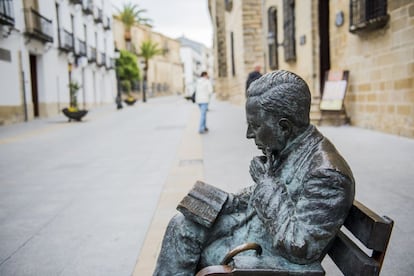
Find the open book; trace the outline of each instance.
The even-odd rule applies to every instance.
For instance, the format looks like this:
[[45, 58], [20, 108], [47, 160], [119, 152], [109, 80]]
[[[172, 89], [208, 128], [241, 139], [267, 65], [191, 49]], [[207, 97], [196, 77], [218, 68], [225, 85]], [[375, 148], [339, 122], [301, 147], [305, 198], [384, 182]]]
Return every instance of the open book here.
[[213, 225], [228, 197], [228, 193], [218, 188], [205, 183], [200, 181], [197, 181], [189, 192], [182, 200], [177, 206], [177, 210], [181, 212], [185, 217], [206, 227], [209, 228]]

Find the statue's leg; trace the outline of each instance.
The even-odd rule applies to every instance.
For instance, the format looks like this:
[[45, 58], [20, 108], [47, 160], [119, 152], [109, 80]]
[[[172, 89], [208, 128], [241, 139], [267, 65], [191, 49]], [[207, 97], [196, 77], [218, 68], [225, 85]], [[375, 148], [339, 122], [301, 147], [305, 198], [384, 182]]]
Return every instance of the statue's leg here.
[[181, 213], [172, 218], [167, 228], [163, 241], [159, 257], [158, 258], [155, 271], [153, 276], [188, 275], [194, 275], [199, 261], [201, 251], [206, 238], [206, 228], [185, 218]]

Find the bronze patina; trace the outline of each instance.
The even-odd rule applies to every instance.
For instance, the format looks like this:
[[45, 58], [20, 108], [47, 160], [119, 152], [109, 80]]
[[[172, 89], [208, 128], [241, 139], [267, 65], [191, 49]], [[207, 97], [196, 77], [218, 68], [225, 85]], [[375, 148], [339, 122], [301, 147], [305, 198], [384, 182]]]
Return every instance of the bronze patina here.
[[[206, 266], [221, 264], [224, 259], [235, 267], [255, 267], [280, 266], [305, 269], [314, 264], [318, 264], [326, 254], [329, 244], [335, 237], [343, 223], [353, 202], [354, 196], [354, 178], [349, 167], [330, 141], [326, 138], [311, 124], [309, 118], [311, 99], [309, 88], [303, 79], [293, 73], [286, 71], [276, 71], [267, 74], [252, 83], [247, 91], [246, 114], [248, 124], [247, 139], [253, 139], [262, 155], [253, 158], [250, 165], [250, 175], [255, 183], [236, 194], [227, 193], [199, 181], [179, 205], [180, 213], [171, 219], [165, 234], [154, 275], [193, 275]], [[232, 252], [239, 253], [238, 246], [248, 243], [260, 244], [260, 248], [244, 252], [236, 256], [227, 253]]]

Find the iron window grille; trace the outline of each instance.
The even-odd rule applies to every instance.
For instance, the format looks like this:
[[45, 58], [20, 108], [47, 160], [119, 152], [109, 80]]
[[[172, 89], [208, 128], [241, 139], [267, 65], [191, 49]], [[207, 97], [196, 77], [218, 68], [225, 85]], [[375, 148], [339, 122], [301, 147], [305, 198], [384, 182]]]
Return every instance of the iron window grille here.
[[43, 16], [37, 11], [32, 8], [28, 9], [25, 9], [26, 32], [27, 35], [45, 42], [53, 42], [53, 25], [51, 20]]
[[15, 22], [14, 14], [13, 9], [13, 1], [11, 0], [0, 0], [0, 25], [4, 24], [5, 25], [14, 26]]
[[97, 60], [97, 51], [95, 47], [93, 47], [89, 46], [88, 49], [89, 50], [88, 53], [88, 59], [89, 63], [96, 62]]
[[296, 57], [295, 34], [295, 0], [283, 0], [284, 30], [284, 39], [283, 44], [285, 61], [288, 62], [296, 61]]
[[74, 40], [73, 33], [70, 32], [64, 29], [60, 29], [59, 34], [60, 35], [59, 42], [59, 48], [63, 51], [69, 52], [74, 50]]
[[105, 30], [110, 30], [111, 28], [111, 20], [109, 16], [105, 16], [103, 19], [103, 26]]
[[94, 21], [97, 23], [102, 23], [103, 21], [103, 10], [97, 7], [94, 10]]
[[277, 11], [275, 7], [271, 7], [268, 11], [268, 33], [267, 40], [269, 55], [268, 60], [269, 58], [269, 67], [273, 70], [279, 69], [278, 68], [278, 51], [277, 30]]
[[93, 14], [93, 0], [83, 0], [82, 5], [83, 12], [88, 15], [91, 14]]
[[100, 53], [99, 54], [98, 66], [102, 67], [106, 65], [106, 54], [102, 52]]
[[349, 32], [354, 33], [368, 31], [379, 29], [384, 27], [388, 23], [389, 17], [387, 13], [387, 0], [350, 0], [350, 23]]
[[80, 39], [77, 39], [77, 45], [76, 49], [75, 54], [77, 57], [82, 57], [82, 56], [86, 57], [87, 55], [87, 49], [86, 42]]
[[70, 0], [70, 2], [76, 5], [77, 4], [82, 4], [82, 0]]
[[233, 0], [227, 0], [223, 1], [225, 2], [225, 7], [226, 11], [231, 12], [231, 11], [233, 7]]

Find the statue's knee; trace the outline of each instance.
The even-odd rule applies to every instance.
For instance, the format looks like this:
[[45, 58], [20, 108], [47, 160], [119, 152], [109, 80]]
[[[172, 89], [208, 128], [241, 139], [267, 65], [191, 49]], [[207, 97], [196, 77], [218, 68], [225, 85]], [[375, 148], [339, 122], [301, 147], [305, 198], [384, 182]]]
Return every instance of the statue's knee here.
[[179, 238], [191, 239], [195, 242], [200, 242], [204, 240], [206, 235], [206, 228], [197, 223], [194, 222], [188, 219], [180, 213], [173, 217], [170, 221], [167, 229], [167, 233], [176, 237]]

